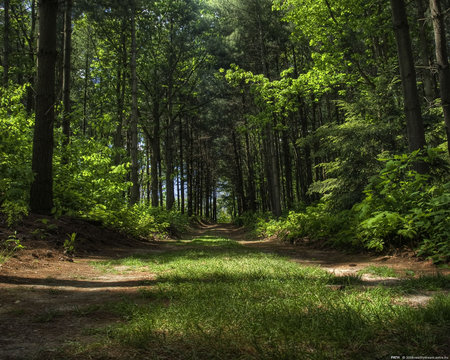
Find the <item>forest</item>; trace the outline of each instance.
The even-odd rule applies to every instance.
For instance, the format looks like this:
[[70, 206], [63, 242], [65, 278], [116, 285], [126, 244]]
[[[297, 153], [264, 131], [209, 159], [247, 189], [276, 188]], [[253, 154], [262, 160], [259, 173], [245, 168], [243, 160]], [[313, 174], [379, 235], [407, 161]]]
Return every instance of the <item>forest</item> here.
[[258, 233], [294, 240], [306, 236], [343, 246], [382, 250], [389, 247], [414, 246], [419, 254], [443, 263], [449, 259], [449, 166], [450, 72], [448, 62], [448, 1], [393, 1], [390, 7], [383, 1], [262, 1], [74, 1], [21, 1], [4, 1], [1, 28], [3, 39], [2, 59], [3, 76], [1, 116], [1, 159], [0, 204], [9, 224], [30, 212], [46, 214], [67, 214], [97, 219], [110, 225], [147, 235], [169, 222], [185, 222], [188, 216], [253, 226]]
[[[83, 0], [3, 0], [0, 6], [0, 224], [0, 270], [26, 246], [53, 236], [62, 221], [67, 228], [55, 242], [70, 261], [83, 242], [83, 226], [103, 229], [114, 239], [120, 234], [136, 246], [135, 241], [168, 241], [161, 260], [146, 253], [138, 256], [135, 263], [95, 263], [96, 270], [117, 266], [144, 266], [145, 261], [178, 264], [177, 274], [166, 283], [170, 296], [191, 298], [186, 288], [169, 288], [170, 280], [179, 285], [192, 268], [169, 253], [178, 244], [186, 259], [200, 259], [207, 250], [206, 263], [217, 255], [234, 262], [249, 251], [253, 260], [236, 268], [249, 266], [247, 277], [270, 278], [252, 250], [239, 250], [233, 241], [245, 239], [231, 234], [240, 229], [253, 239], [276, 239], [277, 243], [357, 252], [363, 256], [388, 256], [405, 253], [438, 269], [448, 269], [450, 258], [450, 69], [448, 57], [450, 42], [450, 0]], [[324, 344], [305, 339], [301, 353], [284, 330], [255, 345], [260, 330], [229, 324], [214, 329], [201, 321], [198, 329], [152, 330], [151, 344], [165, 344], [164, 350], [147, 358], [232, 358], [272, 359], [383, 358], [392, 355], [410, 355], [390, 344], [374, 358], [375, 349], [361, 345], [369, 338], [377, 339], [378, 324], [359, 337], [354, 348], [330, 334]], [[408, 312], [379, 315], [386, 336], [389, 318], [412, 327], [401, 341], [417, 341], [407, 349], [433, 355], [449, 355], [444, 335], [449, 323], [448, 274], [423, 280], [412, 279], [409, 288], [446, 289], [447, 295], [434, 300], [428, 313]], [[350, 288], [361, 281], [361, 272], [331, 281], [328, 274], [301, 274], [287, 266], [282, 281], [314, 276], [324, 285], [309, 284], [301, 291], [320, 293], [331, 286]], [[324, 302], [322, 307], [350, 316], [342, 332], [372, 321], [375, 311], [355, 319], [339, 306]], [[127, 344], [138, 348], [148, 341], [141, 326], [134, 322], [141, 332], [138, 340], [123, 327], [107, 336], [130, 339]], [[113, 309], [127, 319], [144, 317], [143, 310], [128, 304]], [[227, 337], [228, 325], [251, 335], [248, 345]], [[161, 287], [157, 293], [140, 291], [164, 309], [166, 298]], [[436, 338], [421, 339], [426, 329], [413, 328], [428, 320]], [[179, 343], [169, 337], [186, 331], [193, 337]], [[232, 281], [238, 274], [224, 275], [217, 269], [218, 278], [210, 281]], [[273, 258], [261, 259], [277, 269], [283, 267]], [[202, 281], [217, 272], [201, 269]], [[200, 289], [198, 308], [209, 295]], [[32, 223], [31, 235], [22, 235], [21, 230]], [[257, 298], [259, 289], [250, 287], [249, 296]], [[377, 298], [380, 309], [387, 299], [364, 293]], [[286, 290], [273, 289], [272, 298], [281, 294]], [[122, 352], [106, 358], [128, 358]], [[221, 337], [223, 348], [212, 344]], [[199, 340], [200, 335], [212, 341], [205, 344]], [[218, 246], [224, 246], [224, 253], [216, 254]], [[261, 323], [272, 322], [267, 313]], [[282, 309], [296, 310], [283, 302]]]

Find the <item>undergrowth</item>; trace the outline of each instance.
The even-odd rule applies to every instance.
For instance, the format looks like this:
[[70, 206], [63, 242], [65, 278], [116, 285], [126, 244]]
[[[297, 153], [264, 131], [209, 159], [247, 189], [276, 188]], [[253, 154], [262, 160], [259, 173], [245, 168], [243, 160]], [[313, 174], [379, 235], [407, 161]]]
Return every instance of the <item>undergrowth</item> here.
[[[428, 149], [425, 153], [415, 152], [409, 155], [397, 155], [379, 160], [385, 163], [384, 168], [375, 176], [371, 178], [364, 192], [364, 199], [348, 210], [335, 210], [340, 207], [331, 201], [331, 197], [324, 196], [317, 204], [305, 207], [303, 211], [292, 211], [277, 219], [268, 214], [248, 213], [236, 219], [236, 223], [252, 229], [255, 235], [264, 237], [275, 236], [283, 240], [294, 242], [306, 238], [313, 241], [324, 241], [331, 245], [341, 247], [363, 248], [377, 252], [405, 247], [414, 249], [418, 255], [432, 259], [436, 263], [447, 263], [450, 259], [450, 189], [449, 166], [438, 149]], [[426, 162], [433, 168], [442, 170], [420, 175], [413, 169], [413, 164], [419, 161]]]

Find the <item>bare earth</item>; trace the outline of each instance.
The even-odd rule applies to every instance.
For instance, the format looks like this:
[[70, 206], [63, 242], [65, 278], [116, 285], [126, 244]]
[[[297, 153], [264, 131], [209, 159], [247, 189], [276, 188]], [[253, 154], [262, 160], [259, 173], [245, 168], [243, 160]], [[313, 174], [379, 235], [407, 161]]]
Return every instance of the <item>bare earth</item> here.
[[[72, 342], [91, 343], [96, 341], [95, 333], [88, 330], [121, 321], [110, 313], [102, 313], [98, 311], [102, 304], [122, 299], [125, 295], [136, 301], [140, 300], [138, 289], [155, 279], [154, 274], [146, 272], [106, 273], [100, 271], [91, 266], [92, 261], [123, 257], [131, 254], [164, 252], [175, 250], [174, 240], [164, 240], [149, 242], [143, 242], [130, 239], [111, 238], [118, 235], [99, 230], [94, 236], [103, 238], [96, 243], [85, 241], [89, 250], [72, 259], [64, 254], [61, 248], [52, 243], [24, 237], [23, 242], [27, 247], [16, 256], [0, 266], [0, 359], [53, 359], [56, 349]], [[246, 239], [246, 232], [229, 224], [201, 225], [185, 238], [193, 238], [204, 235], [220, 236], [233, 239], [248, 247], [267, 252], [274, 252], [290, 258], [296, 262], [307, 265], [319, 266], [338, 275], [354, 274], [370, 265], [391, 267], [399, 272], [411, 270], [417, 275], [440, 272], [447, 275], [450, 270], [438, 269], [428, 261], [418, 261], [412, 257], [384, 256], [375, 257], [364, 254], [347, 254], [327, 249], [316, 249], [306, 244], [294, 245], [282, 243], [272, 240], [254, 241]], [[381, 278], [364, 274], [363, 278], [365, 286], [373, 286], [377, 284], [394, 285], [399, 280], [395, 278]], [[433, 294], [423, 292], [405, 300], [413, 306], [424, 305]], [[87, 238], [93, 235], [96, 227], [80, 222], [76, 227], [77, 232]], [[84, 234], [82, 226], [86, 227]]]

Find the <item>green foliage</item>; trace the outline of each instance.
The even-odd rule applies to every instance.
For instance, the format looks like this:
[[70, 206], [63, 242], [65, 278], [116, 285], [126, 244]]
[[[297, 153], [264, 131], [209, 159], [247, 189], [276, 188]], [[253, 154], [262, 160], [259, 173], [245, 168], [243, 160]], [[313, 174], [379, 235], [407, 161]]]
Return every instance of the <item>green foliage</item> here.
[[90, 211], [83, 216], [100, 221], [104, 224], [112, 227], [134, 236], [148, 238], [161, 235], [176, 234], [180, 233], [186, 230], [189, 225], [189, 217], [176, 211], [168, 211], [158, 208], [152, 208], [143, 204], [138, 204], [131, 207], [125, 206], [118, 209], [110, 209], [101, 204], [98, 204]]
[[14, 232], [14, 234], [10, 234], [7, 239], [2, 242], [0, 242], [0, 263], [4, 262], [16, 252], [19, 250], [26, 248], [21, 244], [21, 240], [17, 237], [17, 232]]
[[310, 206], [299, 212], [291, 211], [285, 216], [275, 220], [270, 213], [263, 214], [259, 213], [246, 213], [234, 222], [253, 230], [254, 234], [258, 236], [265, 237], [275, 236], [279, 239], [294, 242], [301, 239], [307, 238], [314, 241], [327, 241], [334, 244], [346, 244], [352, 242], [351, 226], [354, 217], [352, 211], [343, 211], [338, 213], [330, 212], [325, 202], [322, 202], [314, 206]]
[[[25, 94], [26, 90], [26, 85], [6, 88], [0, 87], [0, 172], [0, 204], [6, 201], [14, 202], [18, 200], [21, 204], [27, 201], [29, 189], [32, 179], [31, 165], [32, 131], [33, 119], [27, 114], [21, 101]], [[7, 204], [5, 210], [11, 209], [13, 205]]]
[[[292, 211], [286, 216], [276, 219], [258, 214], [244, 214], [237, 222], [252, 229], [259, 236], [276, 236], [284, 240], [292, 241], [305, 238], [315, 241], [324, 240], [333, 245], [344, 246], [364, 247], [371, 250], [382, 251], [391, 247], [409, 246], [417, 249], [418, 255], [431, 258], [435, 262], [448, 262], [450, 258], [450, 185], [447, 172], [448, 166], [440, 149], [429, 149], [423, 154], [417, 152], [395, 156], [381, 160], [385, 165], [378, 175], [372, 177], [364, 192], [365, 198], [350, 210], [334, 211], [333, 198], [323, 198], [317, 205], [306, 207], [303, 211], [297, 212]], [[413, 165], [418, 161], [426, 161], [433, 170], [429, 175], [420, 174], [413, 170]]]
[[385, 167], [378, 175], [372, 178], [365, 192], [365, 199], [353, 209], [358, 212], [359, 224], [356, 231], [359, 240], [369, 249], [383, 250], [385, 247], [412, 244], [418, 246], [420, 255], [429, 256], [436, 262], [447, 261], [450, 257], [450, 246], [448, 240], [450, 236], [450, 183], [444, 174], [449, 167], [441, 163], [442, 172], [434, 173], [427, 175], [419, 174], [411, 168], [416, 161], [424, 161], [432, 166], [434, 162], [440, 162], [439, 153], [434, 149], [429, 149], [425, 156], [415, 152], [409, 155], [399, 155], [389, 159], [385, 159]]
[[63, 244], [63, 248], [65, 253], [71, 255], [75, 252], [76, 241], [77, 233], [73, 232], [71, 235], [67, 234], [67, 238], [65, 240]]
[[21, 221], [23, 217], [28, 215], [28, 205], [22, 200], [17, 200], [13, 201], [9, 200], [5, 200], [1, 206], [1, 211], [6, 217], [6, 223], [9, 228], [11, 228], [15, 226]]
[[[55, 155], [55, 169], [54, 182], [55, 206], [59, 212], [73, 212], [85, 213], [98, 206], [102, 205], [110, 209], [118, 209], [126, 205], [126, 200], [123, 195], [128, 191], [130, 184], [126, 179], [128, 164], [113, 165], [113, 158], [115, 151], [101, 142], [93, 139], [74, 138], [63, 154], [59, 147]], [[60, 163], [64, 154], [69, 160], [67, 164]]]

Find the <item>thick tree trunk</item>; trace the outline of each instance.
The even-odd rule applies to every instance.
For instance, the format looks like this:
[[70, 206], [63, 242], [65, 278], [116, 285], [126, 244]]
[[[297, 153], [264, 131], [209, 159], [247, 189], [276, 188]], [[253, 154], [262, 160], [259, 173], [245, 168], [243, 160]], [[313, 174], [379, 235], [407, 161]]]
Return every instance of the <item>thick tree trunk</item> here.
[[[72, 42], [72, 0], [66, 0], [66, 5], [64, 15], [64, 48], [63, 61], [64, 65], [63, 78], [63, 112], [62, 126], [63, 140], [62, 146], [66, 148], [70, 141], [71, 109], [70, 90], [71, 92], [71, 64]], [[63, 163], [69, 162], [66, 154], [63, 158]]]
[[58, 0], [41, 0], [39, 8], [39, 26], [40, 32], [39, 37], [38, 56], [37, 79], [36, 102], [36, 117], [34, 130], [32, 164], [32, 170], [34, 174], [34, 179], [31, 185], [30, 198], [30, 206], [32, 212], [42, 214], [50, 214], [53, 207], [53, 178], [52, 167], [54, 134], [53, 129], [55, 117], [54, 109], [55, 103], [55, 79], [56, 49], [56, 25]]
[[448, 150], [450, 154], [450, 69], [448, 59], [446, 36], [445, 28], [444, 15], [442, 12], [441, 7], [440, 0], [430, 0], [430, 7], [433, 24], [436, 48], [436, 60], [439, 71], [440, 92], [441, 98], [441, 104], [443, 109], [446, 133], [447, 135]]
[[[413, 58], [407, 17], [404, 0], [390, 0], [392, 11], [392, 16], [398, 52], [399, 65], [402, 84], [404, 97], [404, 105], [406, 117], [406, 123], [409, 148], [411, 152], [425, 147], [425, 137], [423, 124], [420, 105], [417, 89], [416, 79], [416, 75]], [[423, 173], [427, 171], [426, 167], [424, 163], [416, 163], [415, 168], [418, 172]]]
[[135, 19], [136, 15], [136, 5], [134, 0], [132, 1], [131, 18], [131, 60], [130, 64], [131, 70], [131, 86], [132, 104], [130, 124], [130, 134], [131, 138], [130, 140], [131, 170], [131, 181], [132, 185], [130, 195], [130, 205], [138, 204], [140, 196], [139, 184], [138, 166], [138, 131], [137, 127], [138, 119], [138, 102], [137, 85], [136, 62], [136, 23]]

